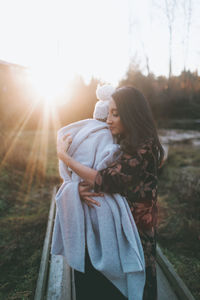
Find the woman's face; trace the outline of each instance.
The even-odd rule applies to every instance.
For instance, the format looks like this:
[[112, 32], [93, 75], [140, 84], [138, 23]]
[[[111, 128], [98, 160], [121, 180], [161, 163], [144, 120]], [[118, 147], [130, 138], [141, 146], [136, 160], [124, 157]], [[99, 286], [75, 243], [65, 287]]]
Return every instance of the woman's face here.
[[118, 113], [117, 107], [114, 100], [112, 99], [109, 104], [109, 113], [107, 119], [107, 124], [108, 124], [112, 134], [113, 136], [121, 134], [119, 135], [125, 134], [125, 129], [120, 119], [120, 117]]

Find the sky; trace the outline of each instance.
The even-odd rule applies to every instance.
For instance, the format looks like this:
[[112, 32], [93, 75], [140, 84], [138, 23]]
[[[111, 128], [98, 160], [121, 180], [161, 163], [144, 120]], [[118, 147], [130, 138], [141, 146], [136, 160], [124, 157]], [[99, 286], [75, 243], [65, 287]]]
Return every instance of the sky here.
[[[164, 7], [165, 0], [63, 0], [0, 0], [0, 60], [21, 64], [30, 67], [37, 78], [38, 73], [46, 75], [51, 72], [63, 74], [58, 78], [71, 78], [77, 73], [82, 75], [86, 82], [93, 76], [107, 82], [116, 83], [125, 75], [131, 58], [139, 65], [144, 74], [146, 73], [146, 57], [148, 57], [150, 70], [157, 76], [162, 75], [168, 76], [169, 42], [168, 24]], [[191, 21], [188, 44], [187, 43], [186, 26], [182, 3], [188, 4], [189, 0], [178, 0], [173, 28], [172, 69], [173, 75], [178, 75], [183, 70], [184, 62], [184, 51], [188, 45], [188, 53], [186, 63], [186, 69], [200, 72], [200, 4], [198, 0], [192, 0]]]

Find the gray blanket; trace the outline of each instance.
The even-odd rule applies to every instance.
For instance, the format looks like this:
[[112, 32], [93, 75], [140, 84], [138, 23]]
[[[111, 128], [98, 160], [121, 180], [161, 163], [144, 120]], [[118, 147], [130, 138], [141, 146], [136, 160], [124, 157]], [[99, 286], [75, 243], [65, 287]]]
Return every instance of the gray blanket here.
[[[95, 197], [95, 199], [101, 203], [100, 207], [95, 206], [91, 208], [80, 200], [78, 189], [78, 184], [82, 179], [72, 171], [70, 177], [70, 171], [62, 161], [59, 161], [59, 168], [60, 174], [64, 181], [56, 195], [57, 213], [54, 228], [51, 253], [65, 256], [69, 265], [73, 268], [84, 273], [85, 263], [85, 248], [87, 247], [92, 265], [106, 277], [130, 300], [142, 300], [143, 291], [145, 280], [145, 264], [142, 246], [136, 226], [126, 199], [118, 194], [106, 194], [102, 197]], [[108, 166], [119, 154], [119, 146], [114, 144], [112, 136], [106, 124], [102, 122], [92, 119], [88, 119], [71, 124], [61, 129], [58, 133], [58, 139], [62, 134], [70, 133], [73, 139], [72, 143], [68, 151], [72, 157], [83, 164], [95, 169], [100, 170]]]

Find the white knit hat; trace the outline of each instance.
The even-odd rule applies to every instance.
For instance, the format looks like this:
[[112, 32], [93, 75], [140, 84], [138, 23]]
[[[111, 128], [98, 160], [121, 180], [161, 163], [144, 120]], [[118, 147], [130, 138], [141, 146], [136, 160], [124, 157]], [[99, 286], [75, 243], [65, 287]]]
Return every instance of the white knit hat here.
[[108, 114], [109, 101], [112, 99], [111, 95], [115, 92], [115, 88], [113, 86], [109, 85], [104, 85], [102, 86], [98, 85], [96, 91], [96, 95], [98, 100], [95, 106], [95, 108], [93, 114], [93, 118], [95, 119], [99, 119], [104, 120], [107, 118]]

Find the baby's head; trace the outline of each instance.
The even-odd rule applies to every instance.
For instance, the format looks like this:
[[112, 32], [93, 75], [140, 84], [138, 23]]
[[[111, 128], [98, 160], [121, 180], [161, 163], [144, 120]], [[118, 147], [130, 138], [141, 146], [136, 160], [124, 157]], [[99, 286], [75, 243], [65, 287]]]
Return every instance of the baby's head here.
[[104, 122], [106, 121], [108, 115], [109, 101], [113, 98], [111, 97], [114, 92], [115, 92], [115, 88], [113, 86], [109, 85], [104, 85], [102, 86], [98, 85], [96, 91], [96, 95], [98, 100], [95, 106], [95, 108], [93, 114], [93, 118]]

